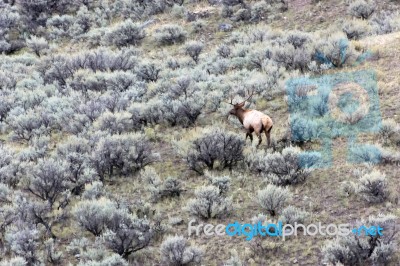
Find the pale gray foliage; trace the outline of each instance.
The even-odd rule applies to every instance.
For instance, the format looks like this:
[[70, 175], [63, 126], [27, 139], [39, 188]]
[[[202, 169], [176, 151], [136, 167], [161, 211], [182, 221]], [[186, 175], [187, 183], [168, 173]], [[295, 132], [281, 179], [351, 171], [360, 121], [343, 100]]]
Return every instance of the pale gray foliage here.
[[30, 36], [32, 37], [28, 40], [27, 41], [27, 45], [36, 55], [40, 57], [42, 55], [42, 51], [43, 51], [49, 48], [49, 45], [46, 39], [42, 37]]
[[142, 62], [138, 67], [138, 68], [136, 71], [138, 77], [143, 80], [147, 82], [155, 82], [158, 80], [161, 69], [161, 68], [158, 67], [156, 63], [152, 62]]
[[157, 160], [157, 157], [153, 154], [150, 142], [143, 136], [139, 134], [126, 134], [122, 135], [109, 135], [99, 139], [96, 146], [92, 152], [91, 161], [97, 172], [102, 182], [106, 176], [113, 177], [116, 172], [122, 175], [130, 174], [138, 171]]
[[115, 51], [108, 50], [102, 47], [97, 49], [80, 53], [73, 56], [65, 55], [57, 55], [44, 59], [38, 67], [43, 76], [45, 83], [53, 83], [55, 80], [59, 85], [64, 86], [67, 84], [67, 79], [71, 77], [80, 69], [88, 69], [94, 71], [111, 71], [111, 72], [120, 70], [125, 71], [132, 69], [137, 64], [137, 51], [132, 48], [125, 48]]
[[10, 111], [9, 115], [7, 119], [9, 125], [12, 130], [12, 134], [11, 139], [14, 140], [19, 140], [30, 141], [33, 137], [48, 134], [50, 130], [46, 125], [45, 117], [43, 117], [34, 110], [32, 109], [26, 111], [21, 109], [17, 107]]
[[0, 266], [25, 266], [29, 263], [22, 257], [14, 257], [8, 260], [5, 260], [0, 262]]
[[268, 13], [270, 10], [271, 12], [271, 6], [266, 3], [267, 2], [259, 1], [261, 2], [254, 3], [251, 7], [251, 15], [250, 22], [258, 22], [266, 19], [269, 14]]
[[376, 8], [374, 1], [370, 0], [364, 1], [366, 0], [355, 0], [349, 7], [349, 13], [356, 18], [367, 19], [373, 14]]
[[290, 192], [287, 188], [283, 188], [270, 184], [264, 189], [258, 191], [257, 196], [257, 201], [259, 204], [263, 209], [263, 210], [268, 211], [271, 216], [274, 216], [278, 214], [284, 207], [288, 200], [290, 200], [292, 196]]
[[392, 13], [388, 11], [382, 11], [380, 12], [375, 14], [371, 17], [370, 22], [371, 25], [374, 33], [379, 35], [384, 34], [395, 32], [400, 30], [400, 20], [399, 13]]
[[161, 259], [163, 264], [173, 266], [180, 265], [184, 266], [186, 265], [197, 264], [201, 263], [203, 252], [199, 248], [195, 246], [191, 246], [189, 242], [185, 238], [181, 236], [170, 236], [162, 243], [160, 249]]
[[218, 55], [222, 57], [223, 58], [228, 58], [231, 54], [231, 50], [230, 46], [226, 45], [227, 44], [223, 44], [219, 46], [217, 50]]
[[160, 192], [161, 197], [179, 197], [183, 190], [181, 181], [175, 177], [167, 177], [163, 182], [160, 188], [159, 194]]
[[193, 143], [193, 150], [188, 153], [186, 161], [191, 169], [201, 174], [205, 168], [213, 169], [216, 163], [219, 162], [220, 167], [232, 169], [237, 163], [243, 159], [243, 149], [244, 143], [243, 139], [236, 135], [217, 130], [215, 131], [195, 140]]
[[106, 192], [104, 191], [104, 187], [102, 182], [98, 181], [94, 181], [94, 182], [87, 184], [85, 184], [84, 190], [82, 194], [82, 198], [84, 199], [91, 200], [98, 199], [105, 196]]
[[343, 237], [339, 237], [334, 240], [328, 241], [322, 249], [325, 261], [332, 264], [336, 264], [340, 263], [344, 265], [364, 265], [372, 262], [378, 265], [389, 265], [393, 258], [393, 253], [397, 246], [394, 240], [394, 236], [396, 232], [396, 221], [397, 217], [393, 215], [385, 215], [381, 214], [377, 216], [371, 216], [365, 221], [358, 222], [353, 228], [356, 228], [362, 225], [369, 227], [372, 226], [379, 226], [383, 228], [383, 235], [376, 234], [375, 236], [364, 236], [364, 231], [360, 235], [356, 234], [352, 234]]
[[243, 266], [243, 263], [239, 256], [238, 252], [235, 249], [231, 251], [231, 256], [224, 264], [224, 266]]
[[31, 200], [22, 195], [17, 195], [14, 199], [15, 209], [15, 213], [19, 219], [19, 221], [22, 221], [26, 223], [30, 223], [37, 226], [40, 225], [44, 227], [46, 233], [49, 237], [56, 238], [55, 234], [53, 232], [53, 226], [58, 223], [63, 221], [65, 217], [65, 213], [63, 209], [65, 205], [60, 206], [59, 211], [57, 215], [53, 215], [52, 212], [53, 210], [51, 205], [47, 202], [41, 201]]
[[57, 265], [61, 264], [63, 257], [63, 253], [59, 251], [57, 251], [56, 245], [56, 241], [53, 239], [49, 239], [44, 242], [45, 247], [45, 257], [47, 262], [53, 264], [53, 265]]
[[100, 241], [98, 239], [94, 242], [85, 237], [81, 237], [83, 238], [75, 238], [71, 240], [71, 241], [66, 248], [66, 250], [68, 254], [73, 256], [78, 259], [81, 263], [84, 263], [90, 261], [94, 261], [98, 260], [102, 258], [98, 251], [100, 247]]
[[[23, 44], [19, 40], [19, 36], [17, 38], [15, 36], [17, 32], [19, 35], [19, 31], [16, 31], [18, 24], [21, 23], [21, 17], [19, 11], [16, 7], [9, 4], [1, 2], [0, 11], [0, 53], [9, 53], [19, 49], [23, 47]], [[14, 37], [10, 36], [14, 35]]]
[[322, 62], [325, 64], [329, 64], [335, 67], [343, 67], [350, 59], [356, 55], [354, 48], [348, 43], [347, 36], [340, 34], [333, 34], [327, 38], [320, 40], [316, 42], [316, 52], [322, 55], [324, 55], [326, 62]]
[[14, 187], [18, 184], [19, 180], [18, 175], [17, 177], [18, 167], [18, 160], [16, 160], [15, 155], [13, 151], [7, 147], [3, 145], [0, 145], [0, 182], [4, 183], [12, 187]]
[[300, 161], [301, 150], [299, 148], [291, 147], [287, 147], [282, 150], [282, 152], [277, 152], [265, 154], [261, 152], [254, 152], [249, 154], [246, 158], [247, 163], [250, 169], [261, 174], [270, 182], [276, 185], [283, 186], [302, 183], [311, 175], [312, 169], [306, 167], [312, 166], [315, 163], [311, 160], [303, 164]]
[[195, 190], [195, 198], [189, 200], [186, 207], [188, 211], [192, 215], [197, 216], [204, 219], [208, 219], [212, 218], [225, 216], [229, 214], [233, 209], [232, 203], [232, 199], [221, 195], [220, 191], [217, 187], [213, 186], [203, 186]]
[[54, 16], [46, 20], [46, 25], [49, 30], [49, 37], [54, 40], [59, 40], [62, 38], [70, 38], [71, 34], [70, 30], [72, 26], [74, 23], [74, 17], [70, 15], [54, 15]]
[[127, 112], [122, 113], [118, 113], [104, 112], [97, 120], [97, 124], [96, 128], [102, 131], [108, 132], [111, 134], [120, 134], [128, 132], [132, 130], [132, 126], [131, 115]]
[[112, 28], [107, 31], [104, 37], [104, 42], [109, 45], [114, 45], [118, 47], [122, 47], [132, 45], [136, 46], [140, 44], [145, 37], [145, 33], [141, 26], [132, 22], [133, 21], [129, 19], [118, 24]]
[[5, 184], [1, 183], [0, 184], [0, 202], [5, 203], [10, 202], [10, 200], [9, 198], [11, 194], [11, 190], [9, 186]]
[[382, 121], [382, 124], [379, 130], [379, 134], [382, 139], [385, 143], [386, 144], [390, 141], [397, 136], [400, 136], [400, 125], [396, 123], [396, 121], [392, 119], [387, 119]]
[[108, 224], [111, 218], [112, 214], [116, 211], [117, 207], [116, 203], [104, 198], [101, 198], [97, 200], [85, 200], [81, 201], [74, 207], [73, 212], [75, 218], [80, 226], [89, 232], [96, 236], [100, 236], [103, 232]]
[[94, 168], [92, 168], [91, 163], [88, 157], [90, 156], [91, 148], [87, 140], [82, 138], [74, 137], [70, 137], [68, 141], [57, 146], [56, 157], [62, 160], [66, 163], [69, 174], [67, 177], [72, 186], [71, 192], [76, 195], [79, 195], [82, 191], [85, 184], [94, 180], [95, 180], [97, 174]]
[[28, 175], [29, 181], [28, 190], [34, 195], [41, 199], [49, 202], [51, 207], [57, 200], [61, 198], [63, 192], [71, 188], [70, 182], [68, 180], [69, 171], [68, 170], [68, 166], [65, 161], [61, 161], [50, 158], [51, 159], [43, 159], [39, 160], [37, 164], [29, 171]]
[[123, 259], [120, 255], [116, 254], [113, 254], [99, 261], [95, 261], [91, 260], [84, 262], [79, 262], [78, 266], [127, 266], [129, 265], [127, 261]]
[[204, 46], [203, 43], [195, 41], [192, 41], [187, 44], [186, 45], [185, 50], [186, 54], [190, 56], [196, 64], [197, 63], [198, 63], [200, 53], [202, 52]]
[[226, 195], [228, 192], [230, 188], [231, 182], [231, 178], [228, 176], [210, 176], [209, 179], [211, 184], [219, 189], [220, 193]]
[[354, 39], [356, 40], [368, 35], [371, 33], [371, 29], [369, 25], [364, 21], [356, 20], [349, 20], [351, 21], [347, 21], [343, 24], [342, 29], [346, 34], [348, 39]]
[[151, 228], [148, 220], [144, 219], [140, 219], [127, 212], [127, 210], [122, 209], [114, 211], [107, 225], [107, 229], [102, 236], [105, 242], [105, 245], [109, 248], [114, 252], [126, 258], [131, 254], [140, 250], [148, 246], [153, 236], [153, 232]]
[[359, 180], [359, 184], [356, 192], [362, 196], [367, 202], [374, 203], [379, 203], [383, 202], [388, 198], [389, 194], [388, 182], [385, 175], [378, 171], [375, 170], [369, 173], [365, 173]]
[[169, 25], [164, 25], [159, 29], [156, 32], [154, 36], [157, 42], [161, 45], [171, 45], [184, 42], [186, 39], [187, 33], [182, 27], [178, 25], [168, 24]]
[[290, 205], [287, 207], [286, 207], [283, 209], [279, 220], [283, 222], [285, 224], [290, 224], [294, 226], [296, 224], [294, 223], [301, 224], [305, 224], [306, 219], [309, 217], [309, 213]]
[[39, 232], [35, 229], [25, 228], [27, 227], [20, 228], [16, 227], [12, 227], [7, 230], [5, 236], [5, 240], [8, 248], [14, 255], [19, 256], [23, 258], [27, 261], [28, 265], [33, 265], [36, 263], [40, 262], [38, 254], [39, 242]]

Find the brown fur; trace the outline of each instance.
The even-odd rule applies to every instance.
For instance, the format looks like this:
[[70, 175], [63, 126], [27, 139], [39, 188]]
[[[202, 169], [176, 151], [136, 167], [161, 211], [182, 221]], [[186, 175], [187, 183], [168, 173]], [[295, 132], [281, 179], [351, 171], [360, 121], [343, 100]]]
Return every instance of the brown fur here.
[[246, 130], [246, 141], [248, 136], [252, 142], [253, 138], [252, 133], [255, 132], [259, 140], [258, 147], [262, 141], [261, 134], [264, 132], [266, 136], [268, 145], [269, 147], [271, 143], [270, 139], [270, 135], [273, 125], [273, 121], [269, 116], [262, 113], [256, 110], [248, 109], [243, 109], [245, 102], [243, 102], [238, 104], [234, 104], [234, 108], [228, 113], [235, 116], [239, 119], [239, 120]]

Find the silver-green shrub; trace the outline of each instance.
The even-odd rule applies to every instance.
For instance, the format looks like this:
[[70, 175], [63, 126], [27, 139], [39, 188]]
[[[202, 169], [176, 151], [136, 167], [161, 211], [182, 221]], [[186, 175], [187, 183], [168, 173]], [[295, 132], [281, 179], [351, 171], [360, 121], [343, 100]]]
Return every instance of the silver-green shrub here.
[[380, 203], [385, 201], [389, 197], [389, 192], [388, 183], [384, 174], [375, 170], [369, 173], [366, 173], [360, 177], [358, 187], [356, 192], [368, 202], [373, 203]]
[[187, 34], [187, 33], [181, 26], [172, 24], [167, 24], [169, 25], [164, 25], [159, 29], [156, 32], [154, 36], [157, 42], [161, 45], [171, 45], [184, 42], [186, 40]]
[[220, 130], [216, 130], [211, 132], [200, 138], [196, 139], [193, 143], [193, 150], [189, 151], [186, 159], [190, 169], [191, 169], [201, 174], [205, 168], [213, 169], [218, 163], [221, 169], [227, 168], [231, 169], [243, 160], [243, 151], [244, 143], [243, 139], [236, 135], [231, 133], [226, 133]]
[[190, 214], [204, 219], [208, 219], [213, 218], [225, 216], [229, 214], [233, 210], [231, 198], [227, 198], [223, 195], [221, 195], [220, 191], [217, 187], [213, 186], [203, 186], [196, 189], [195, 194], [195, 199], [190, 199], [187, 204], [186, 208]]
[[310, 215], [309, 214], [309, 213], [293, 206], [289, 205], [283, 209], [279, 220], [283, 222], [285, 224], [290, 224], [294, 226], [295, 224], [296, 223], [301, 224], [305, 224], [306, 221]]
[[200, 264], [202, 259], [203, 253], [199, 248], [195, 246], [191, 246], [189, 242], [185, 238], [181, 236], [169, 236], [161, 245], [160, 250], [161, 260], [164, 265], [174, 266], [175, 265], [179, 265], [183, 266], [195, 264]]
[[133, 45], [135, 46], [140, 45], [142, 41], [146, 35], [144, 31], [140, 25], [136, 24], [129, 19], [124, 21], [109, 29], [106, 33], [104, 37], [104, 42], [109, 45], [114, 45], [118, 47], [121, 47]]
[[370, 216], [367, 220], [358, 222], [353, 228], [356, 228], [362, 225], [369, 227], [372, 226], [380, 226], [383, 230], [383, 235], [376, 234], [375, 236], [371, 235], [367, 236], [357, 234], [352, 234], [334, 239], [327, 242], [322, 249], [322, 253], [324, 257], [324, 261], [335, 265], [339, 264], [346, 265], [364, 265], [368, 263], [372, 263], [378, 265], [390, 265], [394, 258], [394, 252], [397, 246], [393, 237], [396, 232], [396, 221], [397, 217], [393, 215], [385, 215], [381, 214], [377, 216]]
[[349, 10], [348, 10], [351, 15], [357, 18], [366, 19], [367, 19], [375, 12], [376, 6], [374, 2], [375, 1], [370, 0], [364, 1], [366, 0], [356, 0], [349, 6]]
[[266, 211], [272, 216], [276, 216], [277, 214], [281, 212], [287, 202], [287, 201], [291, 199], [291, 195], [290, 191], [286, 188], [282, 188], [271, 184], [269, 184], [266, 188], [258, 191], [256, 199], [261, 208]]

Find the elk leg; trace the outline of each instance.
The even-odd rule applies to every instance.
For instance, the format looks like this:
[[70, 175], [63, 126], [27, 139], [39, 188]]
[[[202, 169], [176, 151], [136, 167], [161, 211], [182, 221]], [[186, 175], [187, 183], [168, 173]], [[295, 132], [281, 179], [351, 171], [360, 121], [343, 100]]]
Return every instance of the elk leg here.
[[259, 140], [259, 144], [258, 142], [257, 147], [261, 144], [262, 140], [261, 134], [256, 132], [256, 134]]
[[247, 132], [246, 135], [245, 141], [246, 139], [247, 141], [247, 137], [249, 137], [252, 144], [253, 138], [252, 133]]
[[267, 144], [269, 148], [271, 143], [270, 138], [270, 134], [272, 129], [272, 125], [268, 130], [265, 130], [265, 134], [267, 139]]

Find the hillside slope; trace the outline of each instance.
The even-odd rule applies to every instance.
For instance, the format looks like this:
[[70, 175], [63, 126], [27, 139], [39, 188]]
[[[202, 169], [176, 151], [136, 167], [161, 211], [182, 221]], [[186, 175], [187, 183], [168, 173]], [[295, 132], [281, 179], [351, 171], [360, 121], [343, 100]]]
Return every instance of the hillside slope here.
[[[181, 1], [177, 0], [125, 1], [52, 1], [0, 0], [0, 140], [0, 265], [397, 265], [400, 260], [399, 239], [395, 226], [399, 223], [400, 105], [400, 3], [396, 1], [299, 0], [285, 1]], [[188, 235], [189, 225], [190, 224], [268, 223], [349, 224], [354, 228], [363, 225], [384, 227], [384, 236], [362, 236], [306, 235], [291, 236], [284, 240], [279, 237], [255, 237], [249, 241], [244, 236]], [[264, 134], [260, 146], [256, 148], [257, 136], [251, 145], [239, 120], [228, 113], [232, 108], [228, 101], [239, 103], [247, 99], [245, 107], [262, 111], [273, 119], [272, 145], [268, 148]], [[335, 122], [326, 88], [339, 77], [350, 92], [337, 100], [338, 105], [349, 110], [342, 124]], [[366, 114], [354, 112], [362, 103], [353, 82], [357, 80], [371, 101]], [[289, 85], [293, 80], [306, 82], [293, 95]], [[308, 80], [318, 80], [321, 88], [315, 88]]]

